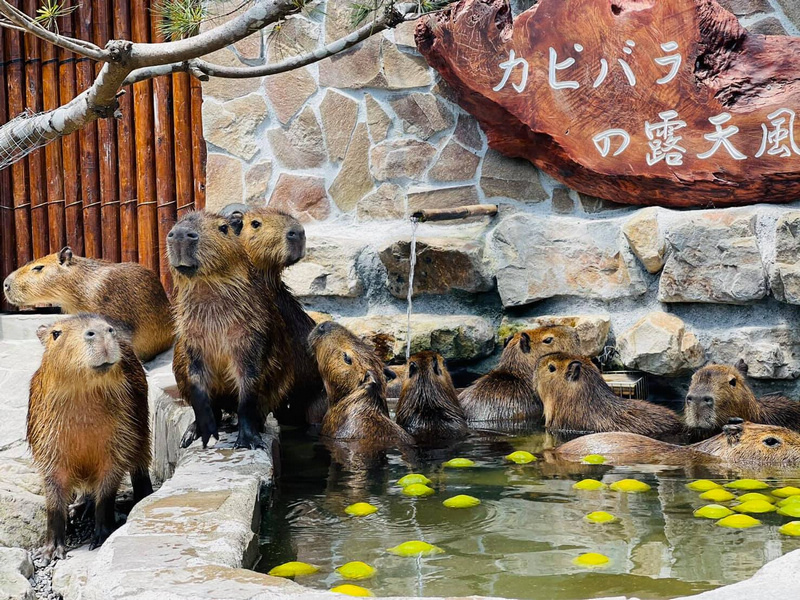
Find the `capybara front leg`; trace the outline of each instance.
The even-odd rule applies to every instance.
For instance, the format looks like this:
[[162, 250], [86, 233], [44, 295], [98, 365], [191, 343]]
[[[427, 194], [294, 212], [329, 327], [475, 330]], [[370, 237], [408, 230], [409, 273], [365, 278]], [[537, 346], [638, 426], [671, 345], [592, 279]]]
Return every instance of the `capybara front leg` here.
[[94, 534], [90, 543], [89, 549], [93, 550], [101, 546], [114, 530], [116, 525], [115, 516], [115, 505], [116, 495], [119, 484], [119, 477], [110, 476], [97, 491], [95, 497], [96, 501]]
[[47, 528], [45, 545], [36, 553], [48, 564], [55, 558], [63, 560], [66, 556], [66, 531], [68, 512], [68, 501], [67, 492], [62, 484], [48, 477], [45, 481]]
[[138, 503], [139, 501], [153, 493], [153, 489], [149, 471], [145, 468], [139, 468], [131, 471], [130, 473], [133, 491], [133, 495], [134, 503]]
[[190, 352], [189, 375], [189, 400], [195, 415], [195, 423], [188, 428], [182, 439], [182, 447], [187, 447], [196, 439], [201, 438], [205, 449], [211, 437], [219, 440], [218, 427], [207, 386], [207, 380], [205, 364], [202, 358], [198, 354]]

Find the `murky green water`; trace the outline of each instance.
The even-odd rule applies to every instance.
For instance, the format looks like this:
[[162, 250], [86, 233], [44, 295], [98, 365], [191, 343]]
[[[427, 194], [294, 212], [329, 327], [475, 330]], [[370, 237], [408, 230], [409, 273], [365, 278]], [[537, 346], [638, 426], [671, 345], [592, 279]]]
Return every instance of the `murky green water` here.
[[[650, 599], [669, 598], [696, 593], [749, 577], [766, 562], [800, 547], [800, 539], [779, 535], [778, 526], [792, 519], [775, 514], [756, 515], [765, 525], [747, 530], [728, 530], [692, 516], [694, 510], [708, 503], [684, 487], [688, 481], [703, 477], [721, 481], [759, 474], [693, 469], [666, 469], [553, 464], [542, 461], [526, 465], [509, 464], [503, 457], [518, 448], [536, 453], [553, 443], [543, 432], [516, 437], [477, 436], [452, 448], [412, 457], [393, 453], [366, 473], [352, 473], [335, 463], [322, 445], [294, 433], [282, 434], [282, 477], [262, 524], [262, 558], [257, 570], [264, 571], [293, 559], [320, 566], [319, 573], [297, 579], [306, 586], [327, 589], [345, 582], [333, 569], [349, 561], [362, 560], [378, 569], [374, 578], [356, 583], [381, 596], [451, 596], [476, 594], [514, 598], [553, 600], [628, 595]], [[653, 489], [643, 494], [626, 494], [609, 491], [588, 492], [572, 490], [573, 483], [588, 476], [609, 483], [629, 476], [649, 483]], [[434, 481], [435, 495], [417, 499], [404, 496], [394, 482], [409, 472], [422, 472]], [[425, 558], [402, 558], [386, 553], [386, 549], [408, 540], [423, 540], [443, 548], [445, 553]], [[572, 559], [585, 552], [599, 552], [611, 558], [606, 568], [591, 570], [575, 566]], [[480, 506], [468, 509], [446, 509], [441, 501], [458, 494], [468, 494], [483, 500]], [[380, 507], [377, 513], [366, 517], [348, 517], [343, 510], [348, 504], [364, 501]], [[440, 463], [455, 456], [471, 457], [478, 465], [468, 469], [443, 469]], [[602, 509], [620, 519], [612, 524], [593, 524], [584, 520], [585, 514]], [[765, 479], [776, 487], [800, 483], [797, 472]]]

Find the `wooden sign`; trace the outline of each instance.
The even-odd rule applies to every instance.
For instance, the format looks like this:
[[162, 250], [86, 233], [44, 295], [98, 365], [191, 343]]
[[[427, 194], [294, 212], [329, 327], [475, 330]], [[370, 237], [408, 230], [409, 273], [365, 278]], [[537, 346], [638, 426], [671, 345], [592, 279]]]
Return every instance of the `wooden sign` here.
[[455, 91], [460, 104], [480, 121], [492, 147], [508, 156], [523, 157], [572, 188], [616, 202], [677, 207], [703, 207], [800, 200], [800, 38], [751, 34], [713, 0], [544, 0], [513, 20], [507, 0], [461, 0], [439, 13], [423, 17], [416, 27], [416, 42], [421, 53]]

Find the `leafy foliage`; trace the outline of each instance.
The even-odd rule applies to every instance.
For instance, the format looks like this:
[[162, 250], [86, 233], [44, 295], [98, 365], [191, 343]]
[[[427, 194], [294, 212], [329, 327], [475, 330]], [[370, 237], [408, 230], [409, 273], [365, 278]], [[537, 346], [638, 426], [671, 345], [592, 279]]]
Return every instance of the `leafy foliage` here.
[[37, 11], [35, 19], [42, 26], [58, 33], [57, 20], [70, 14], [78, 8], [78, 4], [68, 7], [60, 4], [58, 0], [43, 0], [41, 7]]

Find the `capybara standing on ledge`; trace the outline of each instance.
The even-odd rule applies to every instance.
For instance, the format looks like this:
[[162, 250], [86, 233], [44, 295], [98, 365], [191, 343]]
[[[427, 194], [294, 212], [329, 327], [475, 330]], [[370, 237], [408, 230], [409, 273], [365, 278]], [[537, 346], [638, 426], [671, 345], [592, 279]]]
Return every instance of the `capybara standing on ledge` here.
[[274, 291], [277, 304], [286, 326], [284, 332], [288, 339], [289, 360], [293, 361], [295, 373], [294, 385], [289, 394], [287, 402], [277, 410], [276, 416], [281, 423], [293, 424], [306, 423], [320, 423], [327, 407], [324, 389], [314, 358], [308, 347], [308, 335], [314, 327], [315, 323], [282, 280], [282, 273], [285, 268], [294, 264], [305, 256], [305, 232], [303, 226], [293, 217], [276, 209], [260, 208], [241, 213], [243, 226], [240, 236], [252, 264], [266, 279], [267, 286]]
[[559, 353], [542, 357], [537, 368], [537, 390], [544, 407], [545, 427], [554, 431], [582, 433], [595, 432], [626, 431], [656, 438], [678, 435], [684, 429], [680, 419], [674, 412], [664, 407], [644, 401], [617, 397], [605, 381], [597, 368], [589, 359], [564, 353]]
[[467, 423], [451, 378], [447, 370], [442, 356], [432, 351], [423, 351], [410, 357], [396, 411], [396, 422], [413, 436], [417, 443], [425, 445], [436, 445], [465, 437], [468, 433]]
[[44, 479], [47, 517], [47, 537], [40, 554], [48, 563], [53, 557], [64, 558], [66, 553], [65, 542], [68, 507], [74, 492], [79, 490], [90, 494], [95, 501], [95, 527], [90, 549], [100, 546], [115, 528], [114, 505], [119, 484], [126, 473], [130, 473], [136, 502], [153, 491], [148, 471], [151, 458], [146, 375], [129, 341], [107, 321], [99, 316], [82, 314], [61, 320], [50, 326], [41, 326], [37, 333], [45, 348], [41, 365], [31, 380], [27, 426], [27, 436], [34, 462]]
[[96, 313], [108, 318], [119, 331], [130, 335], [135, 353], [143, 361], [148, 361], [171, 346], [174, 338], [174, 328], [169, 302], [157, 275], [149, 269], [134, 263], [117, 263], [75, 256], [68, 246], [60, 251], [24, 265], [7, 277], [4, 283], [5, 296], [11, 304], [22, 306], [50, 304], [60, 307], [65, 314]]
[[563, 326], [549, 326], [520, 332], [507, 340], [498, 367], [480, 378], [470, 387], [461, 392], [459, 400], [469, 423], [479, 423], [532, 424], [542, 420], [542, 406], [536, 391], [536, 364], [543, 355], [558, 352], [578, 353], [579, 349], [579, 339], [574, 328]]
[[237, 448], [265, 447], [261, 437], [267, 413], [278, 407], [291, 387], [294, 365], [286, 357], [282, 319], [272, 296], [250, 262], [238, 234], [242, 224], [238, 217], [225, 218], [205, 211], [186, 214], [170, 231], [167, 238], [167, 252], [175, 288], [176, 340], [173, 369], [181, 396], [190, 402], [195, 414], [195, 422], [184, 435], [183, 445], [187, 447], [194, 439], [201, 438], [205, 447], [212, 436], [218, 438], [218, 426], [222, 411], [235, 412], [238, 417]]
[[715, 364], [705, 366], [694, 374], [686, 398], [684, 417], [687, 427], [697, 433], [709, 435], [720, 431], [730, 418], [739, 417], [749, 422], [776, 425], [800, 431], [800, 403], [781, 396], [767, 396], [757, 399], [746, 381], [747, 365], [740, 359], [735, 367]]

